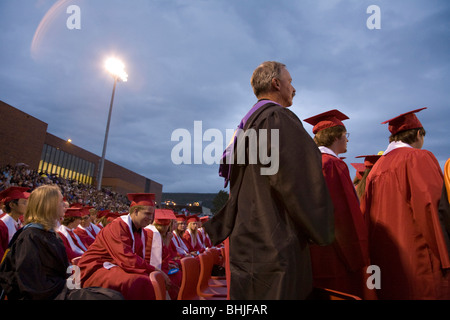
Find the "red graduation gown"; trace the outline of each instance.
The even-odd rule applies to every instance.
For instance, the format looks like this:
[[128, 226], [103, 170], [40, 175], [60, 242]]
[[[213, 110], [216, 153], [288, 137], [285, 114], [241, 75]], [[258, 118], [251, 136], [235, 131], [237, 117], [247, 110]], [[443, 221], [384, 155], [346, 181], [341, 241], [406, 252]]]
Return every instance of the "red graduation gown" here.
[[78, 264], [81, 270], [81, 283], [83, 287], [98, 286], [113, 289], [121, 292], [127, 300], [155, 299], [154, 290], [149, 278], [149, 274], [156, 269], [145, 260], [145, 245], [148, 232], [144, 229], [140, 230], [145, 238], [142, 242], [142, 234], [135, 232], [131, 233], [130, 229], [130, 225], [126, 223], [124, 219], [118, 218], [103, 228], [97, 236], [95, 241], [83, 255]]
[[313, 274], [314, 286], [331, 289], [363, 297], [366, 285], [364, 276], [366, 268], [369, 264], [369, 258], [367, 232], [356, 191], [350, 177], [348, 168], [344, 161], [330, 154], [322, 153], [322, 170], [334, 205], [335, 240], [331, 245], [325, 246], [312, 245], [310, 248]]
[[439, 220], [438, 209], [443, 183], [443, 176], [437, 160], [431, 152], [424, 150], [403, 147], [394, 150], [381, 157], [372, 170], [367, 179], [365, 195], [362, 200], [361, 207], [368, 224], [370, 252], [372, 264], [379, 266], [381, 271], [381, 289], [376, 291], [379, 299], [450, 299], [450, 286], [449, 275], [444, 274], [444, 269], [450, 268], [448, 249], [445, 243], [449, 238], [443, 230]]
[[74, 228], [74, 233], [79, 237], [87, 249], [94, 241], [97, 233], [95, 231], [94, 226], [92, 223], [91, 226], [87, 228], [83, 228], [79, 225], [75, 230]]
[[204, 251], [205, 249], [202, 244], [200, 238], [200, 236], [197, 232], [196, 237], [196, 243], [194, 244], [192, 240], [192, 234], [188, 231], [190, 230], [186, 230], [183, 236], [184, 241], [185, 239], [185, 244], [186, 244], [189, 250], [189, 252], [196, 252], [196, 251], [200, 252], [200, 253]]
[[204, 248], [211, 248], [212, 246], [211, 241], [209, 236], [204, 229], [205, 228], [200, 228], [199, 227], [198, 232], [203, 243]]
[[66, 252], [69, 262], [70, 262], [75, 258], [79, 257], [83, 254], [82, 253], [78, 253], [73, 250], [72, 249], [70, 244], [68, 240], [65, 235], [60, 232], [58, 232], [58, 235], [59, 237], [62, 241], [66, 250]]

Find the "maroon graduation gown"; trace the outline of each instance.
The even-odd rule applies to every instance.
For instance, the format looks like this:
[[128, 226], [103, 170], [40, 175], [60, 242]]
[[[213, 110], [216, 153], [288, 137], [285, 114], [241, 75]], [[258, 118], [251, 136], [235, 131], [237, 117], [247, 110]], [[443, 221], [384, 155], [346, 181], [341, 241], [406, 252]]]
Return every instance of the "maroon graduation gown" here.
[[314, 286], [331, 289], [355, 295], [363, 298], [366, 285], [365, 270], [369, 263], [367, 231], [363, 216], [360, 209], [360, 204], [353, 184], [350, 177], [348, 168], [344, 161], [330, 154], [322, 153], [322, 169], [334, 205], [335, 239], [332, 245], [322, 247], [315, 245], [311, 246], [311, 257], [313, 270]]
[[380, 158], [367, 178], [365, 195], [362, 200], [361, 207], [368, 224], [370, 253], [372, 264], [380, 266], [381, 272], [381, 289], [376, 291], [379, 299], [450, 299], [450, 287], [449, 276], [445, 269], [450, 268], [450, 263], [447, 244], [449, 236], [443, 230], [439, 217], [438, 208], [443, 186], [443, 176], [437, 160], [431, 152], [424, 150], [403, 147], [394, 150]]
[[184, 241], [185, 239], [185, 244], [186, 244], [189, 250], [189, 252], [197, 252], [201, 253], [205, 251], [205, 249], [202, 244], [199, 240], [200, 236], [200, 234], [197, 236], [196, 234], [196, 242], [193, 246], [192, 235], [188, 230], [186, 230], [183, 236]]
[[79, 237], [86, 248], [88, 248], [95, 240], [96, 234], [93, 229], [92, 224], [89, 229], [86, 230], [80, 227], [76, 227], [78, 228], [74, 229], [74, 233]]
[[[78, 265], [81, 270], [81, 283], [83, 287], [96, 286], [113, 289], [122, 293], [126, 300], [142, 300], [155, 298], [153, 286], [152, 286], [148, 275], [156, 269], [145, 260], [144, 243], [139, 232], [134, 232], [132, 237], [129, 225], [121, 218], [117, 218], [101, 230], [93, 244], [89, 248], [82, 256]], [[145, 229], [141, 229], [145, 237], [147, 237]]]
[[271, 128], [279, 131], [279, 171], [271, 175], [261, 175], [262, 163], [238, 165], [236, 155], [243, 151], [238, 150], [234, 153], [235, 161], [231, 168], [230, 185], [230, 197], [225, 207], [203, 225], [215, 246], [229, 237], [230, 289], [230, 299], [305, 299], [312, 290], [312, 279], [309, 246], [309, 241], [324, 245], [331, 243], [334, 238], [333, 206], [322, 174], [320, 152], [296, 115], [289, 110], [273, 103], [268, 103], [257, 110], [248, 120], [244, 129], [252, 128], [259, 134], [259, 129], [266, 129], [268, 134], [267, 149], [271, 147]]

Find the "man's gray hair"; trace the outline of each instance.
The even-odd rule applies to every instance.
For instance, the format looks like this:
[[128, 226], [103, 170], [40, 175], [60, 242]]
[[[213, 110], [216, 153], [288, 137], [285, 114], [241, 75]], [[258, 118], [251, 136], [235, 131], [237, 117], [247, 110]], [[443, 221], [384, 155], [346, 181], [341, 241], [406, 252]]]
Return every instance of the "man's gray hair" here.
[[286, 67], [285, 65], [279, 62], [273, 61], [266, 61], [259, 65], [254, 71], [251, 79], [251, 83], [255, 96], [258, 97], [262, 94], [270, 91], [271, 87], [271, 83], [273, 78], [279, 78], [281, 74], [282, 68]]

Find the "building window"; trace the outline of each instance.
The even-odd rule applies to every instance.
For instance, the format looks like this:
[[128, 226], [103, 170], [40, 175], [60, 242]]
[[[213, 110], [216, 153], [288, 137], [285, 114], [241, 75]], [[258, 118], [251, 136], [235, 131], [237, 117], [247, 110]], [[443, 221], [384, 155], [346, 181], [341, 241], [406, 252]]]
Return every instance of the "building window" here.
[[93, 163], [48, 145], [44, 144], [39, 165], [38, 171], [42, 173], [53, 174], [63, 178], [76, 180], [82, 183], [92, 184], [93, 178], [93, 169], [95, 166]]

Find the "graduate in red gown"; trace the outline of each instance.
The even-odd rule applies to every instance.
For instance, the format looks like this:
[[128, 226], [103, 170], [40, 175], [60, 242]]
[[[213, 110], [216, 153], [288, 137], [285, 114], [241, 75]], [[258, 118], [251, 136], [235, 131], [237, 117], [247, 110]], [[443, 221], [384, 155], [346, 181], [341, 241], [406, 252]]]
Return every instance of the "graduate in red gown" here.
[[322, 154], [322, 169], [334, 206], [335, 230], [335, 240], [331, 245], [322, 247], [315, 245], [311, 246], [311, 254], [314, 283], [316, 287], [327, 288], [355, 295], [364, 298], [366, 289], [365, 275], [366, 267], [370, 265], [367, 238], [367, 232], [357, 195], [346, 163], [339, 158], [339, 154], [347, 152], [347, 146], [348, 138], [347, 131], [342, 121], [349, 118], [338, 110], [332, 110], [307, 119], [303, 121], [313, 125], [314, 139]]
[[87, 249], [77, 234], [75, 234], [74, 229], [76, 229], [81, 221], [82, 213], [80, 208], [73, 207], [66, 209], [62, 224], [57, 228], [58, 233], [64, 244], [69, 261], [73, 259], [81, 256]]
[[80, 225], [73, 231], [81, 240], [87, 249], [95, 240], [95, 238], [101, 229], [93, 223], [92, 224], [90, 209], [94, 207], [82, 207], [81, 210], [82, 215]]
[[365, 171], [365, 167], [364, 163], [351, 163], [352, 167], [356, 170], [355, 176], [353, 180], [353, 183], [355, 187], [357, 187], [362, 179]]
[[202, 227], [203, 223], [207, 222], [209, 219], [209, 217], [208, 216], [204, 216], [200, 218], [200, 223], [198, 229], [198, 231], [204, 247], [207, 248], [211, 248], [212, 246], [211, 240], [209, 236], [206, 232], [204, 228]]
[[181, 215], [176, 215], [176, 225], [173, 231], [173, 236], [170, 245], [171, 249], [177, 252], [177, 255], [179, 259], [190, 255], [189, 249], [183, 237], [184, 234], [186, 230], [186, 223], [187, 217], [183, 214], [179, 214]]
[[30, 194], [31, 193], [25, 192], [30, 188], [22, 187], [17, 187], [13, 186], [5, 190], [0, 193], [0, 203], [4, 203], [5, 213], [0, 218], [0, 263], [9, 244], [15, 233], [22, 227], [21, 217], [25, 214], [27, 206], [27, 200]]
[[439, 213], [438, 208], [443, 188], [443, 175], [437, 160], [431, 152], [422, 149], [424, 141], [425, 131], [416, 114], [425, 108], [406, 113], [382, 123], [390, 123], [388, 128], [391, 133], [389, 146], [374, 166], [366, 181], [366, 192], [360, 204], [368, 224], [371, 261], [381, 269], [381, 288], [376, 291], [379, 299], [450, 299], [450, 276], [449, 241], [448, 232], [441, 222], [448, 219], [448, 212]]
[[155, 209], [155, 218], [154, 223], [146, 227], [146, 230], [151, 230], [152, 234], [151, 240], [146, 247], [146, 259], [154, 266], [161, 269], [165, 273], [167, 274], [170, 280], [170, 284], [167, 288], [167, 292], [172, 300], [176, 300], [178, 295], [182, 277], [181, 268], [179, 261], [176, 261], [177, 255], [176, 249], [170, 246], [173, 237], [172, 228], [172, 221], [176, 219], [176, 217], [172, 210], [166, 209]]
[[360, 180], [357, 186], [356, 187], [356, 191], [359, 199], [361, 199], [364, 194], [365, 190], [367, 176], [368, 176], [374, 165], [378, 160], [381, 156], [381, 154], [377, 154], [379, 155], [369, 155], [359, 156], [355, 158], [364, 158], [363, 169]]
[[126, 300], [150, 300], [155, 299], [154, 290], [148, 275], [157, 269], [145, 259], [145, 248], [147, 241], [147, 232], [144, 228], [149, 224], [153, 222], [155, 209], [154, 194], [143, 193], [127, 194], [131, 202], [129, 214], [117, 218], [101, 230], [94, 242], [83, 255], [78, 264], [81, 270], [81, 282], [83, 287], [96, 286], [113, 289], [122, 293]]
[[191, 215], [187, 217], [187, 223], [188, 225], [183, 237], [187, 246], [188, 246], [189, 251], [194, 254], [202, 253], [205, 249], [201, 240], [200, 235], [198, 231], [198, 223], [200, 220], [198, 216], [196, 215]]

